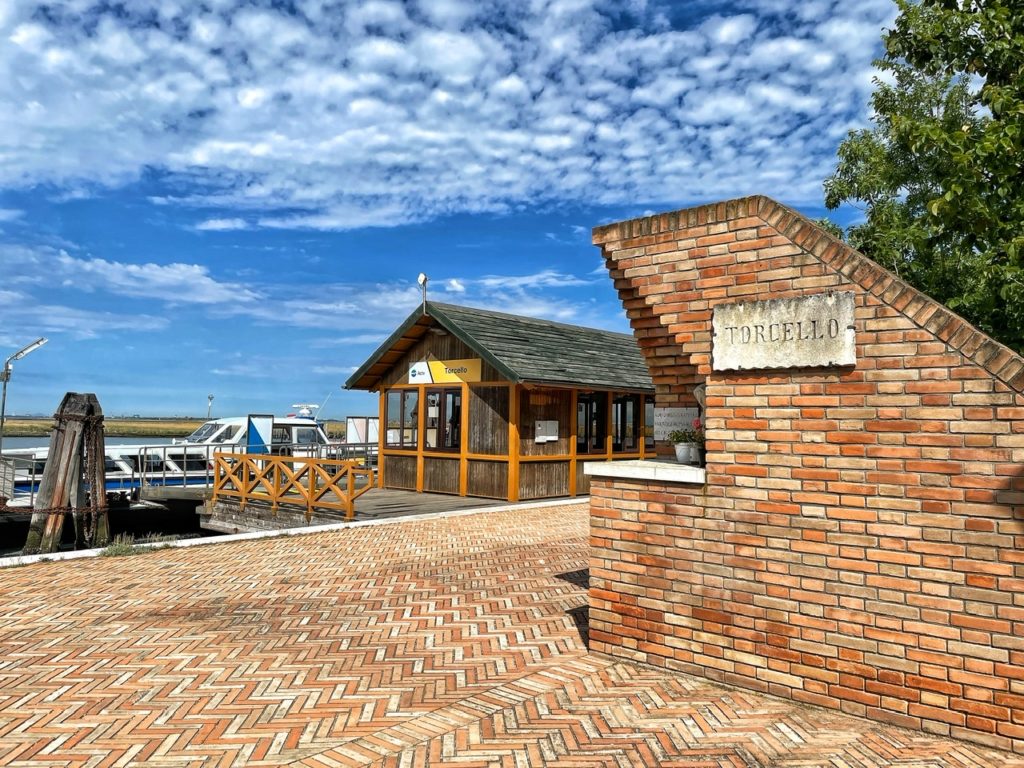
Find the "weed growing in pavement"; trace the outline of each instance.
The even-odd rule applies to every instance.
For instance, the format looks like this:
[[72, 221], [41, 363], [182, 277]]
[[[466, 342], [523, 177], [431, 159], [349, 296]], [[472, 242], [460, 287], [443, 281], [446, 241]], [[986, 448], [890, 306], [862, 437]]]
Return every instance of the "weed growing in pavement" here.
[[145, 550], [135, 545], [134, 537], [130, 534], [118, 534], [111, 543], [100, 552], [100, 556], [107, 557], [115, 557], [136, 555]]

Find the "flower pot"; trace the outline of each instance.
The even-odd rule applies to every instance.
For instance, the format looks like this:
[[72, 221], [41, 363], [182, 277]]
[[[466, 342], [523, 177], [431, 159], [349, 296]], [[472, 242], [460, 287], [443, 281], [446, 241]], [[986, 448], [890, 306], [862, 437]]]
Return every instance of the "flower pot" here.
[[677, 462], [683, 464], [692, 464], [696, 462], [698, 458], [698, 446], [693, 443], [676, 443], [674, 446]]

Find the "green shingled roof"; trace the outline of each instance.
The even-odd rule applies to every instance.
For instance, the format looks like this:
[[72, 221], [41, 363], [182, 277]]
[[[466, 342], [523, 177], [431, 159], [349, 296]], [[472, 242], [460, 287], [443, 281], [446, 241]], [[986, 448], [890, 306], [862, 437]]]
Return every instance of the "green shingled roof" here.
[[654, 388], [644, 359], [634, 338], [629, 335], [455, 305], [427, 302], [425, 318], [422, 308], [418, 308], [394, 334], [346, 382], [347, 389], [368, 389], [374, 387], [391, 363], [397, 362], [395, 353], [411, 335], [421, 337], [430, 323], [441, 326], [475, 350], [482, 358], [510, 380], [516, 382], [654, 392]]

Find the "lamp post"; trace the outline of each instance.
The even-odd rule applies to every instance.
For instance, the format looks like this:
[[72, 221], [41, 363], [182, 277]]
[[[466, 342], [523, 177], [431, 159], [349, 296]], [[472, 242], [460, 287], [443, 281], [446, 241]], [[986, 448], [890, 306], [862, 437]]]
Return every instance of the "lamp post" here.
[[212, 403], [214, 399], [214, 395], [212, 393], [208, 395], [208, 407], [207, 420], [210, 420], [211, 415], [212, 411]]
[[0, 374], [0, 381], [2, 381], [2, 396], [0, 396], [0, 456], [2, 456], [3, 450], [3, 440], [6, 404], [7, 387], [12, 371], [12, 362], [19, 360], [37, 349], [47, 343], [48, 339], [44, 337], [41, 337], [7, 358]]
[[422, 294], [422, 310], [424, 314], [426, 314], [427, 308], [427, 286], [429, 279], [427, 275], [421, 272], [418, 276], [417, 281], [421, 288]]

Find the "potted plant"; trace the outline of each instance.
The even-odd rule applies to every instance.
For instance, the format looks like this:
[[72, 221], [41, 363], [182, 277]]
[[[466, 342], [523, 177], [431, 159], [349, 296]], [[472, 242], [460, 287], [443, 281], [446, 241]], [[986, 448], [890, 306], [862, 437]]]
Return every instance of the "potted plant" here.
[[705, 435], [703, 423], [699, 417], [693, 420], [692, 425], [692, 442], [696, 445], [695, 462], [698, 466], [703, 466], [704, 462], [705, 444]]
[[671, 431], [668, 436], [669, 441], [673, 443], [676, 455], [677, 463], [702, 465], [704, 446], [704, 429], [700, 418], [695, 418], [692, 423], [691, 428]]
[[694, 462], [697, 458], [697, 446], [693, 439], [693, 431], [690, 429], [676, 430], [669, 433], [668, 438], [674, 447], [677, 462], [683, 464], [689, 464]]

